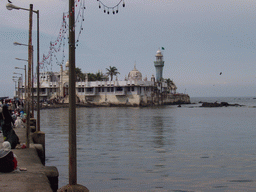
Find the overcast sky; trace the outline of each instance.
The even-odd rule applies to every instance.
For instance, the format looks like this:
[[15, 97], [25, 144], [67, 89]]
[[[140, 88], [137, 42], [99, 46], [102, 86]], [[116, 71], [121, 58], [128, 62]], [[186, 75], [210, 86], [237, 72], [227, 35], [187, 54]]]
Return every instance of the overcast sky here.
[[[188, 93], [191, 97], [206, 96], [256, 96], [256, 67], [255, 62], [256, 44], [256, 21], [255, 16], [256, 0], [125, 0], [126, 7], [118, 6], [119, 13], [114, 15], [110, 12], [109, 16], [100, 9], [98, 1], [85, 0], [85, 19], [82, 23], [83, 28], [76, 51], [76, 67], [81, 68], [83, 72], [97, 73], [100, 69], [104, 73], [109, 66], [115, 66], [121, 74], [117, 78], [122, 81], [134, 67], [135, 62], [138, 70], [149, 79], [155, 72], [154, 64], [156, 51], [162, 47], [166, 48], [163, 52], [165, 62], [163, 77], [172, 79], [176, 84], [180, 93]], [[14, 69], [15, 65], [22, 68], [27, 62], [14, 60], [17, 58], [27, 59], [27, 46], [14, 46], [13, 41], [28, 44], [28, 21], [29, 11], [15, 10], [10, 11], [6, 9], [7, 0], [0, 0], [0, 40], [1, 44], [0, 51], [1, 62], [0, 79], [1, 83], [0, 96], [14, 97], [14, 84], [12, 80], [13, 72], [25, 73], [21, 70]], [[20, 7], [29, 8], [29, 3], [34, 4], [34, 10], [40, 10], [40, 58], [49, 51], [49, 43], [57, 39], [62, 22], [63, 12], [68, 11], [68, 0], [12, 0], [13, 4]], [[33, 44], [36, 48], [36, 13], [33, 18]], [[44, 70], [60, 71], [60, 67], [53, 61], [51, 66], [47, 66]], [[120, 0], [102, 0], [107, 6], [114, 6]], [[80, 32], [80, 23], [75, 30]], [[67, 45], [65, 61], [68, 59]], [[36, 51], [34, 60], [36, 64]], [[62, 51], [58, 54], [62, 56]]]

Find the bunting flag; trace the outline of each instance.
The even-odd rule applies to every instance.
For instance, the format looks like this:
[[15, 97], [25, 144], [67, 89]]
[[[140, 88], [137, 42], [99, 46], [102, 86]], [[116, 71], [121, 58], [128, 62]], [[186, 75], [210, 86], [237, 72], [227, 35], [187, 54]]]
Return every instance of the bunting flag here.
[[[49, 68], [46, 66], [53, 66], [53, 62], [55, 61], [57, 65], [63, 65], [65, 61], [65, 50], [67, 49], [66, 44], [69, 38], [69, 21], [68, 23], [69, 16], [73, 13], [65, 12], [64, 12], [62, 17], [62, 21], [61, 25], [60, 30], [55, 41], [51, 41], [50, 44], [48, 53], [44, 54], [43, 53], [43, 58], [41, 62], [42, 63], [41, 68], [41, 69], [45, 68]], [[84, 1], [86, 0], [75, 0], [75, 5], [72, 10], [74, 11], [76, 8], [75, 23], [73, 29], [80, 24], [80, 30], [77, 32], [76, 37], [76, 41], [75, 46], [78, 46], [79, 39], [83, 29], [82, 25], [85, 17], [84, 14], [86, 7], [85, 9], [85, 5]], [[62, 54], [59, 53], [62, 52]]]
[[[72, 8], [73, 12], [64, 12], [60, 30], [57, 37], [55, 41], [51, 41], [50, 44], [48, 53], [44, 54], [43, 53], [43, 58], [40, 65], [42, 69], [44, 68], [48, 68], [48, 66], [53, 66], [53, 62], [56, 62], [57, 65], [63, 65], [66, 59], [65, 56], [66, 55], [65, 50], [67, 49], [66, 45], [66, 41], [67, 43], [69, 39], [69, 16], [74, 12], [76, 13], [75, 18], [75, 23], [73, 27], [73, 31], [80, 23], [80, 28], [79, 32], [76, 32], [76, 41], [75, 46], [78, 46], [80, 36], [82, 32], [83, 28], [82, 24], [85, 19], [85, 13], [84, 13], [86, 8], [85, 5], [85, 0], [75, 0], [75, 6]], [[105, 13], [109, 14], [111, 10], [112, 11], [114, 15], [118, 13], [118, 9], [121, 3], [122, 3], [122, 7], [125, 7], [125, 3], [124, 0], [119, 0], [119, 1], [116, 5], [111, 7], [104, 4], [101, 0], [97, 0], [99, 3], [99, 8], [103, 8]], [[62, 51], [62, 54], [59, 53]]]
[[120, 3], [121, 5], [121, 1], [123, 3], [122, 6], [125, 7], [125, 3], [124, 0], [120, 0], [119, 3], [118, 2], [115, 6], [111, 7], [107, 6], [108, 5], [102, 4], [104, 3], [99, 0], [96, 1], [99, 1], [99, 8], [100, 10], [103, 6], [104, 13], [105, 13], [109, 14], [112, 9], [113, 14], [118, 13], [118, 8]]

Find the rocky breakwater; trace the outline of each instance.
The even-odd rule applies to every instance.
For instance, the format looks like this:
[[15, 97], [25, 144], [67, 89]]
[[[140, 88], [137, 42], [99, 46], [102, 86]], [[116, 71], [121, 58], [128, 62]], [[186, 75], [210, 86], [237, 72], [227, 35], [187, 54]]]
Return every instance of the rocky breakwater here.
[[201, 107], [223, 107], [234, 106], [239, 107], [243, 105], [235, 104], [230, 104], [227, 102], [219, 102], [221, 103], [216, 102], [212, 103], [206, 102], [198, 102], [203, 104], [202, 105]]

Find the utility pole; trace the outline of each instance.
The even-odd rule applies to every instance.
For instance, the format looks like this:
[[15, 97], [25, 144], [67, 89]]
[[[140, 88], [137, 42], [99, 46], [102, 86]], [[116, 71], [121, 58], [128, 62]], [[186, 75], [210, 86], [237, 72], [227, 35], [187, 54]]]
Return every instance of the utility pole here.
[[30, 4], [29, 17], [29, 30], [28, 53], [28, 89], [27, 106], [27, 122], [26, 139], [26, 145], [28, 149], [30, 144], [29, 138], [30, 140], [30, 112], [31, 94], [31, 76], [32, 54], [32, 18], [33, 8], [33, 4]]
[[[67, 185], [59, 189], [58, 188], [58, 192], [74, 191], [86, 192], [90, 191], [85, 187], [81, 185], [77, 184], [77, 158], [76, 135], [76, 92], [75, 85], [76, 81], [75, 68], [75, 50], [76, 46], [75, 41], [75, 5], [74, 0], [69, 0], [69, 89], [69, 143], [69, 185]], [[113, 10], [113, 14], [118, 13], [118, 6], [122, 1], [123, 3], [123, 7], [125, 7], [125, 5], [124, 0], [120, 0], [120, 1], [117, 5], [113, 7], [109, 7], [105, 5], [99, 0], [98, 0], [100, 4], [99, 9], [102, 5], [103, 6], [105, 11], [103, 12], [106, 12], [106, 9], [111, 9]], [[116, 11], [114, 11], [114, 8], [116, 8]], [[108, 10], [107, 14], [109, 14]]]
[[74, 191], [89, 192], [89, 191], [86, 187], [77, 184], [77, 157], [76, 136], [76, 98], [75, 81], [76, 83], [75, 74], [75, 7], [74, 0], [69, 0], [69, 185], [67, 185], [59, 189], [58, 192]]
[[70, 0], [69, 3], [69, 184], [72, 185], [76, 185], [77, 183], [77, 163], [76, 158], [77, 160], [76, 147], [76, 103], [75, 98], [76, 100], [75, 87], [75, 27], [75, 23], [74, 19], [75, 17], [75, 13], [74, 0]]

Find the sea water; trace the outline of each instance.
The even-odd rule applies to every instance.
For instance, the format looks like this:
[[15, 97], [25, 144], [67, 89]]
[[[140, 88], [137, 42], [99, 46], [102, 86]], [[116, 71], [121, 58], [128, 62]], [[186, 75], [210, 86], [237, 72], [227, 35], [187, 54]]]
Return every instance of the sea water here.
[[[179, 107], [176, 105], [140, 108], [136, 107], [118, 107], [108, 108], [104, 107], [90, 108], [77, 108], [77, 166], [78, 184], [84, 185], [91, 191], [256, 191], [256, 128], [255, 123], [256, 101], [253, 97], [243, 98], [229, 98], [191, 98], [192, 104]], [[68, 119], [69, 109], [48, 109], [41, 111], [41, 130], [46, 133], [46, 166], [57, 166], [59, 172], [59, 188], [68, 184]], [[231, 104], [241, 104], [241, 107], [202, 108], [200, 102], [227, 102]]]

